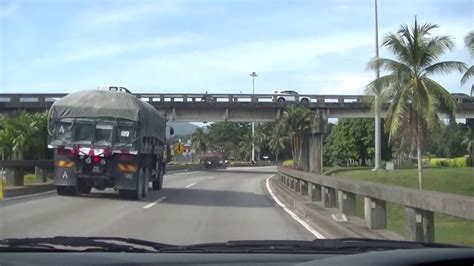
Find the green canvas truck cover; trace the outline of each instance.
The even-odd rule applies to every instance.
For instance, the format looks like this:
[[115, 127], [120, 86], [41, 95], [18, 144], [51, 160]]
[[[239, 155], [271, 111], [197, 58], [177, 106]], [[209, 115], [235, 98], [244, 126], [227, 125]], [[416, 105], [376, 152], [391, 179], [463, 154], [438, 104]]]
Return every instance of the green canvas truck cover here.
[[165, 142], [166, 121], [164, 117], [160, 115], [154, 107], [131, 94], [123, 92], [119, 92], [99, 90], [86, 90], [72, 93], [54, 102], [49, 112], [49, 123], [53, 123], [54, 120], [65, 118], [119, 118], [126, 119], [138, 122], [140, 130], [140, 137], [156, 137], [163, 142]]

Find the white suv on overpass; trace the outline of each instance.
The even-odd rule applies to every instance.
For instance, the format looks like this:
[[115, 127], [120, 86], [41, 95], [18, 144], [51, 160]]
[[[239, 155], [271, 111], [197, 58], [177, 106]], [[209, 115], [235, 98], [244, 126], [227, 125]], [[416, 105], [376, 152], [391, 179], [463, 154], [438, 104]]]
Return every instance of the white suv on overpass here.
[[307, 105], [310, 103], [310, 99], [306, 97], [300, 97], [298, 93], [298, 92], [290, 90], [278, 90], [274, 92], [274, 100], [280, 103], [291, 102], [300, 102], [305, 105]]

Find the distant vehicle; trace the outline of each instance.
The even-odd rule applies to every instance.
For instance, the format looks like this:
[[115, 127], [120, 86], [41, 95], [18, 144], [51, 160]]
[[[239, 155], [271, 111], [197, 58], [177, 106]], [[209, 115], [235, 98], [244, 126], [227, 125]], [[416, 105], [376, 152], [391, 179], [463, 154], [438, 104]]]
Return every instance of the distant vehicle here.
[[[83, 193], [89, 193], [92, 188], [100, 190], [111, 188], [117, 189], [121, 198], [141, 199], [147, 197], [149, 181], [153, 189], [158, 190], [162, 188], [166, 159], [169, 159], [169, 144], [166, 140], [166, 119], [152, 106], [125, 91], [119, 86], [115, 92], [106, 89], [81, 91], [72, 93], [54, 102], [48, 113], [48, 130], [50, 137], [48, 147], [55, 149], [54, 154], [55, 165], [54, 174], [54, 181], [59, 195], [74, 196]], [[171, 128], [169, 134], [174, 134]]]
[[123, 92], [130, 93], [131, 95], [131, 91], [124, 87], [116, 86], [99, 86], [98, 89], [99, 90], [112, 91]]
[[227, 163], [224, 159], [224, 154], [223, 154], [219, 152], [207, 152], [207, 153], [201, 156], [200, 157], [200, 163], [204, 165], [207, 168], [218, 168], [225, 167]]
[[305, 105], [308, 105], [310, 101], [310, 99], [306, 97], [300, 97], [298, 93], [298, 92], [290, 90], [278, 90], [274, 92], [275, 100], [280, 103], [291, 102], [300, 102]]

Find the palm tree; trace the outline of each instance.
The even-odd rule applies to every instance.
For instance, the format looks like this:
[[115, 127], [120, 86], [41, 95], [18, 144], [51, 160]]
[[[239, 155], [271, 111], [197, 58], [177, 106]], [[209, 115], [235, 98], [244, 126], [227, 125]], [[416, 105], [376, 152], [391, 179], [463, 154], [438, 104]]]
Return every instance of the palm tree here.
[[288, 132], [289, 132], [292, 149], [292, 155], [295, 162], [297, 165], [299, 162], [301, 157], [302, 147], [302, 140], [305, 130], [309, 128], [312, 116], [313, 113], [307, 108], [303, 106], [299, 105], [292, 105], [287, 108], [284, 113], [282, 122], [285, 126]]
[[278, 156], [282, 153], [283, 153], [286, 148], [287, 143], [289, 139], [288, 134], [283, 123], [280, 121], [281, 122], [277, 123], [272, 132], [272, 134], [269, 139], [269, 145], [271, 152], [275, 155], [276, 159], [276, 163], [278, 164]]
[[256, 155], [257, 155], [256, 158], [257, 161], [260, 161], [261, 153], [265, 146], [268, 138], [266, 134], [264, 125], [262, 124], [261, 124], [257, 126], [255, 132], [253, 139]]
[[251, 156], [252, 142], [252, 138], [251, 134], [245, 134], [242, 138], [242, 139], [239, 143], [238, 153], [240, 158], [242, 161], [251, 160]]
[[[464, 40], [466, 46], [472, 58], [473, 57], [474, 59], [474, 31], [472, 31], [468, 33]], [[463, 85], [464, 84], [473, 76], [474, 76], [474, 65], [470, 65], [472, 66], [466, 71], [461, 80], [461, 84]]]
[[197, 128], [193, 133], [191, 138], [192, 142], [192, 147], [195, 149], [196, 153], [200, 154], [205, 153], [208, 149], [209, 145], [208, 144], [208, 134], [202, 129], [204, 128]]
[[447, 74], [453, 71], [463, 72], [466, 68], [464, 63], [456, 61], [449, 61], [439, 62], [438, 58], [448, 50], [453, 48], [454, 44], [449, 36], [431, 36], [430, 31], [439, 27], [434, 24], [425, 23], [420, 25], [415, 18], [414, 26], [402, 25], [396, 33], [390, 33], [385, 37], [382, 45], [389, 49], [396, 59], [380, 58], [374, 58], [368, 63], [368, 68], [373, 69], [379, 68], [389, 73], [367, 84], [366, 92], [372, 93], [379, 88], [381, 92], [375, 103], [378, 107], [385, 102], [390, 102], [386, 116], [385, 125], [390, 140], [397, 136], [410, 143], [417, 150], [419, 188], [423, 189], [423, 179], [422, 156], [424, 141], [428, 132], [439, 127], [440, 120], [437, 113], [444, 113], [452, 120], [455, 116], [455, 112], [458, 106], [456, 101], [446, 89], [429, 77], [434, 74]]

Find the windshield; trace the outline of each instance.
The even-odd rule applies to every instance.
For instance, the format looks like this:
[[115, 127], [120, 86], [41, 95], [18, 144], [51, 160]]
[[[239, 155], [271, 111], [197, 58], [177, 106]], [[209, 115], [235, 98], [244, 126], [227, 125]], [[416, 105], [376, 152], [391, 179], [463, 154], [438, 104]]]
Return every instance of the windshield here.
[[456, 244], [474, 247], [474, 67], [474, 0], [331, 0], [221, 0], [107, 0], [0, 0], [0, 239], [65, 236], [133, 238], [178, 245], [245, 240], [308, 240], [353, 237]]
[[105, 124], [96, 124], [95, 127], [94, 144], [101, 145], [108, 145], [112, 143], [113, 130], [114, 126], [113, 125]]
[[94, 136], [94, 124], [90, 122], [88, 123], [80, 122], [76, 122], [74, 125], [74, 142], [81, 143], [89, 144], [91, 143]]

